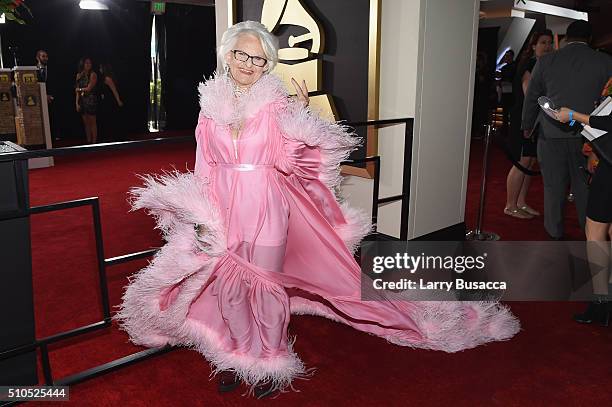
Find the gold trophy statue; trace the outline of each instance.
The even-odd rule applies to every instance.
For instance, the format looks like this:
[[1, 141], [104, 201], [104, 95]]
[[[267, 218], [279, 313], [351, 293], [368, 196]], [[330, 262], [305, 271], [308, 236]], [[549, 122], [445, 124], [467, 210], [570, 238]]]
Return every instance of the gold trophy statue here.
[[[310, 92], [322, 92], [321, 80], [322, 64], [320, 57], [324, 47], [324, 35], [322, 27], [305, 7], [300, 0], [264, 0], [261, 21], [272, 34], [280, 25], [291, 25], [305, 28], [307, 33], [297, 36], [291, 35], [288, 39], [289, 48], [280, 48], [279, 53], [279, 61], [276, 71], [286, 83], [289, 89], [293, 89], [290, 82], [291, 78], [304, 79]], [[327, 94], [321, 94], [310, 97], [310, 106], [319, 111], [321, 116], [333, 120], [337, 119], [331, 96]], [[310, 47], [306, 48], [298, 46], [308, 41], [312, 41]]]

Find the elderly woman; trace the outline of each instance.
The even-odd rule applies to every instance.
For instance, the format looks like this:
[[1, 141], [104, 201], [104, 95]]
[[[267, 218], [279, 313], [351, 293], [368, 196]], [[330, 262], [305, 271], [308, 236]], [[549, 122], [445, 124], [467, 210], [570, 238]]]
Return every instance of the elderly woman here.
[[[585, 232], [588, 243], [587, 250], [589, 261], [591, 265], [593, 277], [594, 298], [585, 311], [574, 316], [575, 321], [582, 323], [597, 323], [604, 326], [609, 325], [612, 308], [610, 302], [610, 244], [607, 240], [612, 240], [612, 163], [605, 160], [599, 160], [595, 153], [590, 149], [586, 149], [589, 156], [588, 165], [588, 170], [594, 174], [589, 189]], [[596, 129], [612, 132], [612, 116], [592, 116], [563, 107], [557, 112], [557, 118], [560, 122], [565, 123], [576, 121]], [[612, 80], [608, 83], [612, 86]]]
[[247, 21], [234, 25], [225, 33], [218, 51], [226, 70], [199, 86], [201, 110], [196, 131], [197, 147], [194, 173], [146, 177], [146, 186], [134, 190], [134, 208], [146, 208], [154, 214], [167, 242], [148, 267], [139, 272], [127, 288], [118, 318], [134, 343], [147, 346], [180, 345], [193, 346], [206, 357], [220, 377], [219, 390], [228, 391], [244, 381], [258, 398], [291, 386], [292, 380], [311, 373], [295, 353], [287, 331], [291, 313], [323, 316], [400, 345], [455, 352], [490, 341], [508, 339], [520, 329], [517, 321], [506, 308], [495, 303], [361, 301], [361, 271], [352, 254], [371, 227], [365, 216], [341, 203], [336, 191], [340, 181], [339, 166], [359, 142], [340, 125], [323, 120], [309, 110], [303, 100], [289, 99], [280, 79], [271, 73], [277, 61], [277, 40], [259, 23]]

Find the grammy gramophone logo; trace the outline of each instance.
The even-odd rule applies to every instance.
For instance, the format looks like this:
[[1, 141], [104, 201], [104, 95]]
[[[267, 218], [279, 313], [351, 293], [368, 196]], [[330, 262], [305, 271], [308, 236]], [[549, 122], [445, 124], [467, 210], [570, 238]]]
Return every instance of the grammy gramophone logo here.
[[310, 104], [314, 109], [319, 110], [322, 116], [337, 119], [331, 96], [322, 89], [322, 57], [324, 49], [324, 32], [322, 26], [310, 10], [308, 10], [301, 0], [264, 0], [262, 8], [261, 21], [272, 33], [277, 34], [281, 27], [287, 29], [290, 34], [285, 45], [281, 39], [279, 54], [279, 62], [276, 68], [276, 73], [286, 81], [288, 89], [293, 89], [289, 81], [292, 77], [299, 81], [305, 80], [310, 93]]

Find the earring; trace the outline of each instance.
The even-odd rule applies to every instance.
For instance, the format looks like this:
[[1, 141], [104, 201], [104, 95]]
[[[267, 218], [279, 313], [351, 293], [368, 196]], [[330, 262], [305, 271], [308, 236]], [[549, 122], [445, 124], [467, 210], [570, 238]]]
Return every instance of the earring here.
[[224, 64], [224, 73], [225, 75], [229, 75], [229, 66], [228, 64]]

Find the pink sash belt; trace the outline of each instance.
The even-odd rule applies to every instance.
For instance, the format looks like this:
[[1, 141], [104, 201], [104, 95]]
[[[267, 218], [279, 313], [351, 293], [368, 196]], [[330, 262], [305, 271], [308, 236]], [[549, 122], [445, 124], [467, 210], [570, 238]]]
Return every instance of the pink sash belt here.
[[275, 165], [269, 164], [253, 164], [233, 163], [217, 163], [217, 165], [221, 167], [238, 171], [252, 171], [266, 169], [273, 169]]

